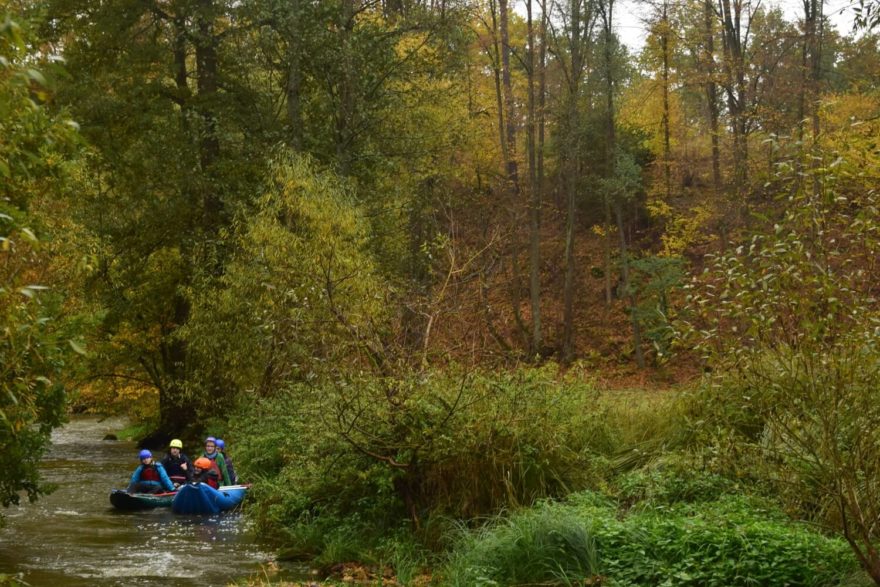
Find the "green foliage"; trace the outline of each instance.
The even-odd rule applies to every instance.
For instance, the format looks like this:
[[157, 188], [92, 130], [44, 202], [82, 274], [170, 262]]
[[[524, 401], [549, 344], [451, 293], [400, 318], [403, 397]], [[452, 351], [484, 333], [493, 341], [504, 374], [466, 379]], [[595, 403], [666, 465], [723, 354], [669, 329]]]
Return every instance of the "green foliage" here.
[[712, 366], [721, 370], [719, 378], [707, 384], [702, 401], [719, 464], [729, 471], [746, 471], [777, 486], [792, 509], [843, 531], [866, 570], [875, 569], [880, 511], [875, 497], [880, 489], [880, 437], [877, 432], [880, 368], [877, 335], [880, 330], [880, 312], [867, 275], [880, 250], [878, 194], [874, 191], [845, 196], [835, 190], [837, 163], [814, 171], [819, 189], [796, 193], [788, 199], [783, 215], [767, 232], [756, 234], [746, 246], [716, 260], [694, 289], [693, 299], [701, 321], [694, 331]]
[[461, 530], [443, 578], [442, 584], [456, 587], [529, 584], [556, 585], [575, 585], [598, 574], [598, 558], [595, 540], [585, 524], [567, 511], [546, 502], [533, 508], [495, 519], [475, 531]]
[[858, 5], [854, 9], [856, 15], [855, 26], [866, 31], [871, 31], [880, 25], [880, 6], [876, 0], [860, 0]]
[[633, 154], [619, 148], [615, 156], [615, 163], [613, 175], [599, 180], [600, 187], [606, 198], [610, 201], [615, 203], [628, 202], [634, 199], [643, 188], [642, 171]]
[[180, 334], [187, 342], [200, 379], [195, 384], [209, 387], [215, 380], [239, 390], [254, 390], [271, 394], [294, 381], [312, 379], [337, 369], [341, 361], [368, 369], [373, 358], [368, 351], [387, 318], [385, 303], [390, 288], [379, 276], [367, 248], [367, 224], [353, 202], [348, 184], [331, 172], [322, 171], [307, 157], [281, 152], [270, 170], [264, 193], [251, 212], [242, 215], [237, 238], [230, 239], [235, 250], [219, 280], [197, 284], [189, 290], [192, 317]]
[[632, 278], [638, 304], [634, 309], [635, 315], [644, 328], [644, 336], [653, 345], [655, 352], [655, 359], [658, 363], [663, 361], [669, 356], [675, 336], [673, 323], [676, 318], [671, 298], [682, 287], [685, 277], [684, 262], [681, 258], [648, 256], [632, 261], [631, 266], [633, 273]]
[[826, 586], [838, 584], [852, 573], [856, 565], [845, 542], [823, 536], [803, 526], [788, 521], [782, 513], [767, 504], [729, 495], [700, 504], [652, 505], [640, 508], [621, 517], [614, 504], [592, 493], [573, 494], [565, 504], [542, 504], [460, 538], [445, 572], [450, 584], [517, 584], [526, 572], [530, 582], [567, 586], [599, 574], [611, 586], [696, 586], [805, 585]]
[[645, 502], [654, 506], [682, 503], [697, 503], [715, 501], [726, 493], [733, 493], [736, 488], [735, 484], [727, 478], [715, 473], [702, 470], [701, 465], [696, 459], [671, 455], [653, 464], [625, 474], [615, 481], [617, 497], [624, 503], [635, 504]]
[[[357, 534], [374, 536], [395, 532], [402, 526], [414, 524], [426, 541], [435, 542], [437, 516], [470, 517], [534, 502], [543, 497], [563, 495], [574, 489], [601, 486], [609, 473], [609, 459], [618, 449], [621, 441], [606, 421], [606, 411], [592, 387], [575, 379], [561, 381], [553, 367], [496, 374], [457, 372], [453, 369], [394, 378], [357, 377], [297, 384], [270, 398], [245, 404], [236, 417], [237, 457], [244, 476], [260, 481], [253, 492], [259, 504], [256, 516], [264, 529], [284, 533], [306, 553], [324, 550], [332, 529], [344, 520], [349, 541]], [[308, 544], [311, 536], [320, 539], [319, 544]]]
[[738, 497], [726, 497], [720, 500], [699, 505], [683, 505], [669, 508], [661, 507], [638, 512], [615, 524], [608, 516], [599, 523], [594, 518], [592, 527], [596, 537], [604, 572], [620, 585], [660, 585], [729, 586], [762, 584], [769, 585], [834, 585], [850, 574], [856, 565], [845, 542], [825, 537], [811, 530], [790, 522], [780, 512]]
[[42, 231], [37, 217], [28, 211], [31, 202], [46, 190], [58, 190], [62, 178], [59, 170], [75, 144], [74, 125], [48, 111], [43, 103], [48, 97], [48, 82], [36, 58], [27, 54], [30, 34], [5, 14], [0, 17], [0, 137], [0, 241], [0, 472], [0, 503], [4, 506], [19, 502], [22, 490], [32, 501], [47, 489], [40, 482], [37, 465], [48, 443], [51, 430], [62, 422], [66, 415], [63, 378], [69, 374], [71, 356], [85, 352], [73, 336], [72, 324], [62, 320], [63, 297], [39, 281], [50, 274], [51, 250], [38, 240], [37, 233]]
[[45, 490], [40, 483], [37, 465], [48, 443], [50, 431], [66, 418], [64, 389], [62, 378], [71, 349], [54, 320], [59, 314], [57, 301], [45, 295], [39, 300], [28, 299], [16, 291], [0, 293], [0, 323], [3, 329], [0, 333], [0, 448], [0, 468], [4, 473], [0, 479], [0, 503], [4, 506], [20, 501], [19, 491], [25, 491], [29, 499], [33, 500]]

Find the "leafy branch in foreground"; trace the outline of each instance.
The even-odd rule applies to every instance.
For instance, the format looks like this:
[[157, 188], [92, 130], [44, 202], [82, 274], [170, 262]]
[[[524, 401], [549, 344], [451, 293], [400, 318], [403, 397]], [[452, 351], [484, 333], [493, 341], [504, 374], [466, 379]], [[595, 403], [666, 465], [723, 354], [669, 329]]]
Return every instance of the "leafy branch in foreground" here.
[[784, 211], [780, 218], [733, 252], [715, 258], [704, 274], [691, 285], [691, 301], [698, 315], [686, 328], [718, 373], [712, 384], [730, 413], [725, 433], [734, 432], [743, 446], [749, 447], [766, 476], [792, 504], [842, 532], [864, 569], [880, 585], [880, 431], [876, 425], [880, 412], [880, 309], [871, 283], [880, 249], [880, 195], [874, 189], [846, 197], [835, 189], [835, 169], [817, 169], [822, 189], [817, 193], [799, 192], [783, 201]]

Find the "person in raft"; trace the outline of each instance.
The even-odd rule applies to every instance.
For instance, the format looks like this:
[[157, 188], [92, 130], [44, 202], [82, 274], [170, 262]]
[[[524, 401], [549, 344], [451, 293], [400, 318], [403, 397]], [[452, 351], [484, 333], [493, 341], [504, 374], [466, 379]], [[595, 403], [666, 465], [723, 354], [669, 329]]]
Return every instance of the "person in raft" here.
[[234, 468], [232, 459], [226, 451], [225, 448], [226, 448], [224, 440], [218, 438], [216, 441], [216, 447], [224, 459], [229, 477], [232, 484], [238, 484], [239, 480]]
[[205, 439], [205, 450], [202, 456], [212, 461], [217, 468], [220, 476], [220, 484], [225, 486], [232, 484], [227, 470], [225, 460], [217, 449], [215, 437], [210, 436]]
[[215, 489], [219, 489], [220, 473], [216, 463], [205, 457], [200, 457], [193, 462], [194, 468], [193, 482], [200, 483], [205, 483]]
[[127, 489], [128, 493], [160, 493], [164, 491], [173, 492], [175, 488], [162, 465], [154, 461], [152, 454], [148, 449], [140, 450], [139, 457], [141, 463], [136, 469], [132, 475], [129, 486]]
[[172, 439], [169, 445], [169, 451], [161, 463], [175, 487], [192, 481], [193, 473], [192, 464], [187, 456], [182, 453], [183, 445], [181, 439]]

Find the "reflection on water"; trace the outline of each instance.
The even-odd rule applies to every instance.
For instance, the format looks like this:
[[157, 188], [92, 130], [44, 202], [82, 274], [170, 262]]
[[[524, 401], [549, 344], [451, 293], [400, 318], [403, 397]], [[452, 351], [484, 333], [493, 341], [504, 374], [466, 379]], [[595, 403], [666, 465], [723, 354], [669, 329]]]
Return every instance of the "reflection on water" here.
[[54, 493], [36, 502], [5, 510], [6, 524], [0, 530], [0, 573], [18, 574], [31, 585], [73, 586], [88, 585], [221, 585], [259, 573], [272, 560], [271, 549], [257, 540], [246, 518], [235, 512], [213, 516], [176, 516], [168, 509], [147, 510], [142, 512], [120, 512], [109, 506], [110, 489], [125, 486], [137, 463], [135, 443], [101, 441], [105, 434], [120, 429], [125, 423], [118, 420], [77, 419], [53, 433], [52, 445], [42, 464], [44, 479], [59, 485]]

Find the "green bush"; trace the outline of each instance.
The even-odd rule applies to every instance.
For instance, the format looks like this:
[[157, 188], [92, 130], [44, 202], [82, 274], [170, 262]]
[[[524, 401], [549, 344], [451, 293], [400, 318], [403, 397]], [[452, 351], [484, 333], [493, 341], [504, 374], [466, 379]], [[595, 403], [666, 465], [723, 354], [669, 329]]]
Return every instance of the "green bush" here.
[[562, 379], [553, 366], [495, 374], [458, 372], [453, 366], [442, 373], [416, 374], [395, 378], [362, 377], [293, 385], [284, 393], [260, 400], [244, 402], [232, 419], [236, 424], [229, 437], [238, 438], [235, 455], [242, 476], [257, 483], [253, 492], [256, 519], [264, 532], [274, 533], [307, 556], [327, 551], [337, 527], [344, 519], [346, 540], [374, 544], [404, 528], [415, 528], [422, 539], [436, 546], [444, 533], [443, 518], [465, 519], [528, 505], [542, 498], [563, 496], [574, 490], [606, 487], [610, 476], [609, 457], [619, 451], [622, 437], [613, 431], [595, 388], [581, 381]]
[[595, 541], [586, 524], [563, 509], [543, 502], [532, 509], [519, 512], [508, 518], [500, 517], [474, 532], [462, 531], [443, 580], [442, 584], [458, 587], [529, 584], [548, 584], [573, 585], [597, 574], [598, 563]]
[[[506, 585], [527, 582], [564, 585], [599, 575], [612, 586], [679, 586], [724, 587], [760, 585], [839, 585], [858, 568], [846, 542], [828, 537], [787, 519], [776, 507], [756, 500], [727, 495], [710, 502], [641, 508], [621, 517], [615, 503], [589, 492], [574, 495], [563, 504], [546, 504], [516, 514], [460, 538], [444, 571], [444, 580], [453, 585], [491, 584]], [[529, 538], [529, 528], [540, 527], [540, 535], [587, 538], [553, 543]], [[578, 566], [575, 561], [591, 561], [590, 566]]]
[[669, 505], [679, 503], [688, 503], [714, 501], [726, 493], [731, 493], [736, 487], [734, 482], [714, 472], [703, 470], [700, 463], [692, 457], [670, 455], [650, 466], [624, 474], [616, 482], [617, 490], [616, 494], [623, 502], [633, 504], [644, 502], [650, 505]]

